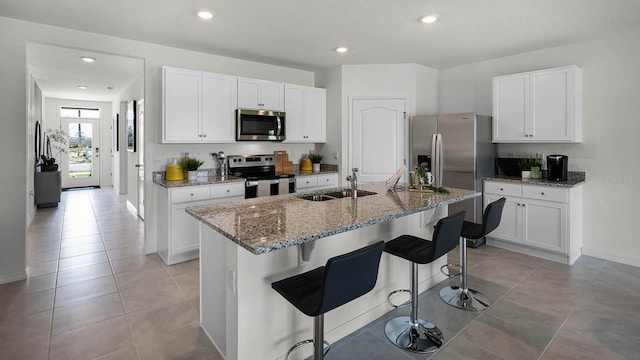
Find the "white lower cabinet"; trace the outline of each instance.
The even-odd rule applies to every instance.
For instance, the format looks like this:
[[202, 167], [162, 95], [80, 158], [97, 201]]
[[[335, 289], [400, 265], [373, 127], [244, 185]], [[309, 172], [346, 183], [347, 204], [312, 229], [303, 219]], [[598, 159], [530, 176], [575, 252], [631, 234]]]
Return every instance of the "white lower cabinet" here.
[[194, 259], [199, 258], [199, 222], [184, 211], [188, 207], [212, 204], [244, 198], [244, 182], [173, 188], [162, 188], [158, 196], [159, 208], [159, 222], [161, 229], [158, 233], [158, 253], [168, 266], [170, 265]]
[[330, 173], [328, 174], [310, 175], [296, 176], [296, 187], [297, 191], [304, 191], [320, 189], [325, 188], [338, 187], [338, 173]]
[[506, 198], [500, 225], [487, 236], [487, 243], [493, 245], [568, 264], [572, 264], [581, 255], [582, 239], [582, 187], [564, 188], [544, 186], [523, 185], [492, 181], [484, 181], [484, 207], [502, 197]]

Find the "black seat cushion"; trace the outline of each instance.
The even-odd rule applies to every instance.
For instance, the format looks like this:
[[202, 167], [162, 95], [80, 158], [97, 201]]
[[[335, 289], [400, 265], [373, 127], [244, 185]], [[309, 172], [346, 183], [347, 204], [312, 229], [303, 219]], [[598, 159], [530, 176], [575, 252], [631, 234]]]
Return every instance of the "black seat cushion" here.
[[463, 225], [461, 236], [468, 239], [479, 239], [485, 236], [494, 230], [499, 226], [504, 205], [507, 199], [503, 197], [487, 205], [483, 215], [483, 222], [480, 224], [465, 221]]
[[478, 239], [483, 237], [484, 235], [484, 229], [482, 224], [473, 223], [473, 222], [464, 221], [462, 229], [461, 236], [468, 239]]
[[466, 212], [462, 211], [439, 220], [434, 229], [433, 240], [431, 241], [411, 235], [403, 235], [387, 242], [384, 251], [418, 264], [428, 264], [447, 253], [456, 247], [459, 241], [462, 226]]
[[317, 316], [323, 314], [367, 293], [372, 290], [377, 281], [379, 264], [384, 245], [383, 240], [355, 251], [329, 259], [324, 267], [320, 267], [304, 273], [272, 283], [272, 288], [280, 294], [302, 312], [309, 316]]

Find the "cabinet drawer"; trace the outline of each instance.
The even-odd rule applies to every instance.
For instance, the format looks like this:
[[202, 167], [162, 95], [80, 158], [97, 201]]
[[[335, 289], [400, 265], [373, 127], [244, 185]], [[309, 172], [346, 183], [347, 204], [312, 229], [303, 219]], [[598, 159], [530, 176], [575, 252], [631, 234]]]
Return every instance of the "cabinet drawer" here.
[[518, 184], [514, 184], [502, 182], [493, 182], [485, 181], [484, 186], [484, 191], [488, 193], [498, 194], [506, 196], [522, 196], [522, 185]]
[[239, 182], [237, 183], [228, 183], [216, 185], [211, 186], [211, 198], [239, 197], [240, 196], [244, 197], [244, 193], [245, 183], [243, 182]]
[[523, 186], [523, 197], [540, 200], [554, 201], [561, 202], [568, 202], [569, 198], [569, 190], [563, 188], [559, 188], [539, 186]]
[[309, 188], [318, 186], [318, 177], [316, 176], [305, 176], [301, 177], [296, 177], [296, 188], [299, 189]]
[[336, 187], [338, 184], [338, 178], [337, 174], [327, 174], [325, 175], [318, 175], [317, 180], [317, 186], [322, 187]]
[[198, 187], [189, 187], [171, 190], [171, 202], [174, 203], [184, 202], [191, 201], [206, 200], [211, 197], [211, 193], [210, 186], [200, 186]]

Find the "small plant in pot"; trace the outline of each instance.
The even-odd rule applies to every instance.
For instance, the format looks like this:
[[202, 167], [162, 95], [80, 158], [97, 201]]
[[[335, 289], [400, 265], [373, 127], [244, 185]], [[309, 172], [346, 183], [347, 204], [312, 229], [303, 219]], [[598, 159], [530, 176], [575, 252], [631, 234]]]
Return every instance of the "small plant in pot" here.
[[309, 160], [311, 160], [311, 161], [313, 165], [313, 172], [319, 172], [320, 170], [320, 162], [322, 161], [323, 157], [323, 156], [319, 154], [313, 153], [308, 156]]
[[195, 158], [184, 157], [180, 162], [180, 166], [185, 172], [186, 170], [188, 175], [187, 178], [192, 180], [197, 178], [197, 172], [198, 168], [204, 164], [204, 161], [201, 161]]
[[521, 158], [518, 163], [521, 170], [521, 178], [532, 178], [532, 172], [536, 172], [536, 178], [540, 178], [540, 168], [542, 164], [541, 159], [537, 158]]

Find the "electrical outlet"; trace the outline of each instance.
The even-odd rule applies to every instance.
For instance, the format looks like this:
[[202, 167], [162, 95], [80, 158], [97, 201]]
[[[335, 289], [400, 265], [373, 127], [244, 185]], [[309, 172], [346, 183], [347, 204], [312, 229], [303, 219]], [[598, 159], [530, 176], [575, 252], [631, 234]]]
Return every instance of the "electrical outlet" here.
[[334, 160], [338, 160], [339, 158], [339, 154], [337, 150], [335, 151], [333, 151], [333, 156]]
[[227, 278], [227, 284], [229, 289], [234, 293], [236, 292], [237, 282], [236, 275], [236, 271], [231, 269], [228, 269]]

